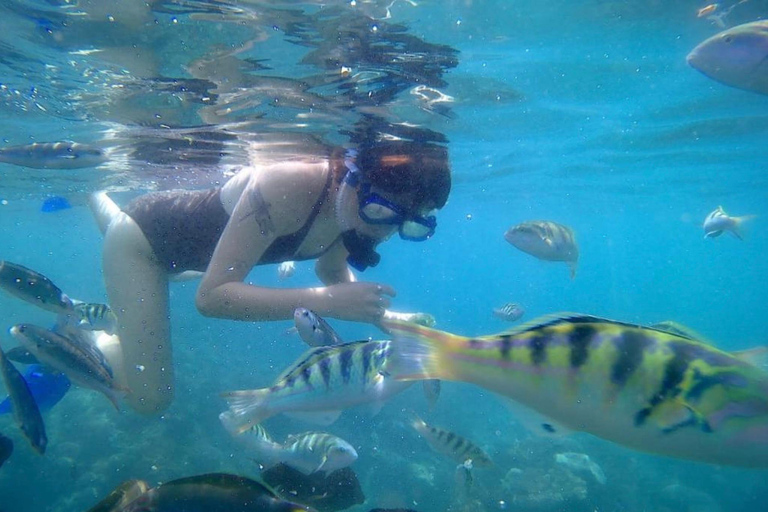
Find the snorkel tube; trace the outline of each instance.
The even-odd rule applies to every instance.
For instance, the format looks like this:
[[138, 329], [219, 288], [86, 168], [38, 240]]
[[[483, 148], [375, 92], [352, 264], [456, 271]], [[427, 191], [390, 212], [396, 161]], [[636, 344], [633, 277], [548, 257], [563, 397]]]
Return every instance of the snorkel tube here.
[[337, 222], [342, 229], [342, 241], [349, 254], [346, 262], [355, 269], [362, 272], [370, 267], [374, 267], [380, 262], [380, 256], [375, 250], [378, 240], [368, 236], [359, 234], [355, 229], [351, 227], [345, 216], [341, 213], [343, 207], [346, 203], [346, 198], [350, 191], [356, 188], [362, 179], [362, 173], [355, 163], [357, 151], [353, 149], [348, 149], [345, 154], [344, 161], [347, 171], [336, 199], [335, 211]]

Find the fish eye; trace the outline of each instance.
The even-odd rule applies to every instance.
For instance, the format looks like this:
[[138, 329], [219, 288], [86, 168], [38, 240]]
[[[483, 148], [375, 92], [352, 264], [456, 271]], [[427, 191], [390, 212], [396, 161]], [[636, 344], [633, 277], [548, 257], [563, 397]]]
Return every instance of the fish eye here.
[[730, 35], [723, 37], [723, 41], [727, 43], [731, 43], [732, 41], [732, 37]]

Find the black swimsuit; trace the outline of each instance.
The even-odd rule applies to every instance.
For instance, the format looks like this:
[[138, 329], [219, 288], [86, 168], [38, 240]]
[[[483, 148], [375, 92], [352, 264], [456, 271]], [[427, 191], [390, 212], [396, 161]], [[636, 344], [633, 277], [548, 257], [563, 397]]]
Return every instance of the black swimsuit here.
[[[178, 273], [188, 270], [205, 271], [220, 237], [230, 217], [222, 205], [220, 188], [194, 191], [171, 191], [150, 193], [139, 197], [130, 202], [123, 210], [138, 224], [164, 268], [170, 273]], [[258, 265], [294, 260], [306, 260], [319, 258], [333, 243], [317, 254], [298, 257], [297, 252], [310, 230], [328, 196], [332, 173], [328, 172], [326, 187], [318, 199], [303, 226], [293, 233], [276, 238], [260, 258]]]

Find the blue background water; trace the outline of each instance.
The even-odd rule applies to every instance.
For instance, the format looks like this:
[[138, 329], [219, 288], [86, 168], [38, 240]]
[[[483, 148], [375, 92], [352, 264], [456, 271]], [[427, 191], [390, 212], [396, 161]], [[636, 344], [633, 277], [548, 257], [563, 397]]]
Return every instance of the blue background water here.
[[[392, 16], [420, 38], [460, 49], [459, 66], [445, 74], [455, 117], [430, 120], [449, 137], [455, 184], [434, 239], [422, 244], [393, 241], [381, 247], [382, 264], [362, 277], [391, 284], [398, 290], [395, 309], [431, 312], [445, 330], [467, 334], [490, 333], [506, 328], [490, 311], [509, 300], [525, 305], [528, 318], [565, 309], [643, 323], [672, 319], [691, 326], [725, 348], [738, 349], [766, 343], [768, 219], [768, 97], [719, 85], [685, 65], [685, 54], [719, 29], [695, 13], [706, 2], [616, 1], [454, 1], [393, 4]], [[127, 412], [117, 414], [102, 396], [76, 388], [46, 416], [50, 445], [44, 458], [32, 454], [8, 417], [0, 418], [0, 430], [17, 442], [14, 456], [0, 471], [0, 508], [3, 512], [85, 510], [123, 480], [140, 477], [154, 483], [203, 472], [227, 471], [256, 476], [256, 468], [225, 435], [216, 418], [224, 406], [219, 391], [265, 386], [305, 348], [296, 337], [284, 334], [290, 322], [255, 325], [203, 318], [194, 308], [195, 282], [172, 284], [173, 341], [179, 387], [174, 405], [161, 419], [148, 420]], [[496, 468], [477, 472], [473, 497], [482, 504], [469, 510], [531, 510], [513, 499], [549, 479], [565, 494], [577, 486], [559, 473], [552, 454], [565, 451], [586, 452], [603, 467], [609, 481], [603, 487], [584, 475], [587, 498], [543, 505], [537, 510], [761, 510], [768, 497], [767, 472], [718, 467], [645, 455], [584, 435], [545, 441], [527, 434], [499, 398], [471, 386], [445, 383], [439, 405], [429, 415], [417, 385], [396, 398], [375, 418], [352, 410], [329, 430], [349, 440], [361, 453], [355, 467], [369, 499], [365, 506], [407, 506], [422, 511], [446, 510], [451, 501], [454, 464], [429, 450], [408, 425], [403, 409], [418, 409], [430, 421], [473, 439], [493, 456]], [[179, 76], [180, 62], [210, 50], [218, 40], [236, 42], [241, 34], [201, 29], [204, 21], [158, 14], [152, 30], [115, 32], [102, 20], [90, 34], [73, 35], [56, 23], [56, 2], [30, 1], [3, 5], [0, 103], [2, 135], [7, 145], [65, 139], [98, 142], [109, 126], [98, 118], [98, 98], [115, 78], [91, 73], [87, 58], [66, 53], [92, 37], [93, 45], [141, 33], [143, 57], [153, 49], [164, 56], [160, 66], [167, 76]], [[41, 171], [0, 164], [0, 257], [41, 271], [74, 298], [106, 301], [100, 270], [100, 235], [84, 204], [84, 194], [108, 182], [111, 170]], [[513, 249], [501, 237], [510, 225], [538, 217], [563, 222], [576, 230], [581, 252], [578, 274], [572, 281], [564, 264], [542, 262]], [[702, 219], [719, 204], [734, 215], [753, 214], [743, 242], [729, 236], [703, 240]], [[50, 315], [6, 296], [0, 296], [2, 332], [17, 322], [52, 323]], [[731, 24], [768, 16], [767, 2], [750, 1], [733, 9]], [[50, 214], [39, 211], [42, 200], [52, 193], [69, 197], [74, 208]], [[295, 69], [275, 63], [294, 60], [295, 47], [281, 46], [282, 54], [264, 53], [280, 73], [291, 77]], [[379, 335], [369, 327], [331, 321], [346, 339]], [[305, 426], [277, 417], [268, 426], [278, 438]], [[315, 284], [311, 263], [299, 264], [291, 286]], [[279, 286], [274, 266], [253, 270], [252, 281]], [[136, 188], [151, 188], [152, 177], [130, 168]], [[514, 466], [524, 471], [511, 488], [500, 483]], [[49, 14], [32, 19], [12, 7], [35, 7]], [[149, 118], [160, 107], [148, 97], [145, 107]], [[76, 42], [55, 44], [57, 30]], [[0, 335], [4, 348], [13, 344], [7, 334]]]

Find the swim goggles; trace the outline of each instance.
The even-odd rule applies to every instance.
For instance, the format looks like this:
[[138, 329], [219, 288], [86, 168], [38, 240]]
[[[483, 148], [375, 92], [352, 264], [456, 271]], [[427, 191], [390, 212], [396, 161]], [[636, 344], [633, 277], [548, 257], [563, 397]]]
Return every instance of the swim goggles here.
[[434, 235], [437, 224], [435, 215], [426, 216], [409, 214], [406, 209], [371, 191], [371, 184], [362, 180], [360, 171], [353, 160], [357, 153], [348, 149], [345, 160], [345, 164], [349, 171], [344, 181], [351, 186], [356, 186], [360, 183], [359, 194], [359, 216], [365, 222], [372, 225], [387, 225], [398, 226], [399, 235], [402, 239], [410, 241], [424, 241]]

